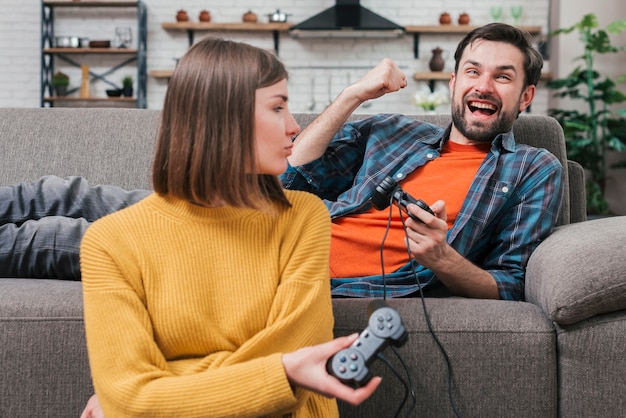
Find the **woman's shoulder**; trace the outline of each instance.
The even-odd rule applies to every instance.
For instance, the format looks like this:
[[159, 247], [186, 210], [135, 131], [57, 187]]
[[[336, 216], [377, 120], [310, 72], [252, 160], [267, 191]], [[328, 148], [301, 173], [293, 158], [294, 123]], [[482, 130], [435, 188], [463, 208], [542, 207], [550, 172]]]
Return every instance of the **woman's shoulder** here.
[[314, 214], [319, 217], [330, 217], [328, 210], [321, 198], [312, 193], [298, 190], [285, 190], [285, 194], [292, 206], [290, 212], [294, 214], [293, 217], [303, 213]]
[[293, 206], [303, 206], [315, 208], [324, 208], [326, 211], [326, 207], [323, 202], [321, 198], [314, 194], [306, 191], [294, 190], [289, 189], [285, 189], [284, 191], [287, 198]]

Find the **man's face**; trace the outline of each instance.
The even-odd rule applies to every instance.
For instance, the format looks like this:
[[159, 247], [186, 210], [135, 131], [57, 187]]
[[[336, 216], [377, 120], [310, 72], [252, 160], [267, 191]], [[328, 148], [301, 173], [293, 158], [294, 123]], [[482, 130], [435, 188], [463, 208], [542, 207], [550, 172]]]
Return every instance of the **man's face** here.
[[460, 143], [491, 142], [497, 134], [509, 131], [519, 113], [527, 108], [534, 96], [535, 86], [524, 87], [524, 58], [522, 52], [516, 47], [507, 43], [478, 40], [466, 47], [459, 62], [458, 72], [450, 79], [453, 126], [450, 139]]

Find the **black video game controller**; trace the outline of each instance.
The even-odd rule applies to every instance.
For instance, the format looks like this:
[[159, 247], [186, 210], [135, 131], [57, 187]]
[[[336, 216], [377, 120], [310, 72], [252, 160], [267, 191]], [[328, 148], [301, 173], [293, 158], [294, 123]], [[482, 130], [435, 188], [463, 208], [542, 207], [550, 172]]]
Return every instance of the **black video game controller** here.
[[327, 371], [346, 385], [357, 388], [366, 384], [372, 377], [368, 367], [376, 358], [378, 354], [391, 344], [397, 347], [402, 346], [408, 339], [408, 334], [397, 311], [389, 307], [381, 300], [375, 300], [368, 306], [368, 311], [371, 312], [368, 325], [351, 346], [338, 352], [327, 361]]
[[391, 200], [396, 201], [408, 215], [410, 217], [419, 222], [423, 222], [416, 216], [407, 210], [407, 205], [412, 203], [433, 215], [436, 215], [424, 201], [415, 198], [401, 188], [394, 179], [389, 176], [387, 176], [376, 188], [374, 193], [371, 198], [372, 205], [379, 210], [383, 210], [390, 206]]

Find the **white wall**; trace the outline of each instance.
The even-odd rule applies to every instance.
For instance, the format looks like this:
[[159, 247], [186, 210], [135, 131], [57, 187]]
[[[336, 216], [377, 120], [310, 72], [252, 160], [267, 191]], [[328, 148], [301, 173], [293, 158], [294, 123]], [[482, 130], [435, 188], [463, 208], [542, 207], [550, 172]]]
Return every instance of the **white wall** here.
[[[355, 80], [384, 57], [393, 58], [410, 77], [415, 72], [426, 71], [431, 49], [439, 46], [448, 52], [446, 71], [450, 71], [453, 65], [452, 54], [461, 36], [444, 35], [434, 36], [422, 35], [419, 60], [413, 57], [413, 39], [410, 34], [402, 39], [384, 40], [358, 39], [333, 40], [323, 39], [291, 39], [288, 34], [280, 34], [280, 57], [291, 70], [290, 91], [292, 112], [308, 111], [307, 104], [311, 99], [311, 78], [315, 79], [315, 100], [318, 104], [313, 112], [321, 111], [329, 96], [335, 96], [347, 82]], [[278, 9], [291, 14], [288, 21], [299, 22], [333, 5], [334, 0], [311, 0], [306, 2], [291, 0], [237, 0], [230, 2], [211, 0], [186, 0], [173, 3], [168, 0], [145, 0], [148, 11], [148, 71], [159, 69], [172, 69], [175, 63], [174, 59], [181, 56], [187, 48], [187, 35], [183, 32], [164, 31], [160, 23], [174, 21], [178, 8], [185, 8], [195, 22], [199, 11], [206, 8], [211, 12], [214, 22], [239, 22], [246, 11], [251, 10], [258, 14], [261, 21], [267, 21], [267, 15]], [[41, 0], [3, 0], [3, 12], [0, 16], [0, 89], [0, 107], [39, 107], [41, 47], [40, 31]], [[504, 21], [511, 22], [509, 5], [524, 4], [524, 15], [520, 24], [538, 25], [548, 30], [549, 0], [361, 0], [362, 5], [402, 25], [422, 25], [437, 24], [440, 13], [447, 10], [455, 20], [461, 12], [468, 12], [474, 25], [490, 22], [489, 9], [492, 5], [504, 5]], [[82, 17], [84, 11], [56, 11], [58, 18], [54, 29], [57, 35], [87, 36], [93, 39], [112, 39], [115, 25], [123, 25], [130, 17], [115, 15], [101, 9], [96, 16]], [[415, 113], [420, 111], [411, 103], [411, 96], [419, 84], [411, 79], [408, 89], [378, 100], [363, 112], [392, 112]], [[166, 81], [148, 77], [148, 108], [160, 108], [167, 85]], [[259, 33], [227, 35], [234, 39], [248, 42], [261, 47], [273, 48], [272, 34]], [[548, 105], [548, 92], [540, 87], [532, 109], [534, 113], [544, 113]], [[576, 17], [574, 3], [584, 4], [583, 0], [567, 0], [567, 11]], [[69, 68], [74, 86], [80, 84], [80, 70]], [[92, 87], [92, 94], [104, 95], [105, 84], [98, 83]], [[121, 69], [111, 77], [119, 80], [130, 71]], [[89, 63], [96, 71], [103, 63], [91, 57]], [[196, 38], [217, 35], [207, 32], [197, 32]], [[341, 67], [330, 70], [310, 68], [314, 66]]]

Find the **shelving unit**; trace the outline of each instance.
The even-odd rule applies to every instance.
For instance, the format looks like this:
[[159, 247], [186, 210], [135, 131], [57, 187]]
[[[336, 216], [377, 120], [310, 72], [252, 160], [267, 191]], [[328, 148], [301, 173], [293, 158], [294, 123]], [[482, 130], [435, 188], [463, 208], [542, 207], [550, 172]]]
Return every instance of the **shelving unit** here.
[[[465, 34], [478, 27], [474, 25], [461, 25], [445, 24], [443, 25], [433, 25], [411, 26], [406, 26], [405, 30], [407, 34], [412, 34], [414, 39], [414, 57], [419, 59], [419, 46], [420, 36], [423, 34], [439, 35], [456, 34]], [[534, 36], [541, 33], [541, 26], [519, 26], [519, 28], [525, 30]]]
[[[281, 32], [287, 32], [292, 25], [289, 23], [230, 23], [192, 22], [165, 22], [161, 24], [162, 29], [173, 31], [183, 31], [187, 33], [188, 37], [188, 46], [190, 47], [194, 42], [195, 32], [201, 31], [212, 32], [271, 32], [273, 36], [274, 48], [277, 55], [279, 54], [279, 41]], [[151, 77], [159, 79], [169, 79], [173, 73], [173, 70], [154, 70], [149, 73]]]
[[162, 28], [166, 30], [186, 31], [188, 35], [188, 45], [191, 46], [194, 42], [194, 33], [197, 31], [244, 32], [272, 32], [274, 43], [274, 49], [278, 55], [279, 49], [279, 44], [280, 32], [287, 32], [292, 25], [289, 23], [220, 23], [202, 22], [198, 23], [190, 22], [166, 22], [161, 24]]
[[[89, 0], [74, 1], [66, 0], [42, 0], [41, 29], [42, 47], [41, 60], [41, 107], [52, 106], [56, 103], [98, 102], [105, 105], [115, 106], [122, 104], [135, 103], [137, 108], [146, 108], [147, 104], [146, 95], [147, 73], [146, 65], [147, 43], [147, 12], [145, 4], [141, 0], [131, 1], [111, 1]], [[60, 48], [54, 47], [54, 33], [55, 9], [60, 7], [83, 8], [137, 8], [137, 48]], [[90, 82], [101, 80], [117, 90], [122, 87], [106, 78], [116, 70], [136, 62], [137, 68], [135, 97], [92, 97], [86, 98], [62, 96], [52, 96], [51, 76], [55, 71], [55, 60], [59, 59], [75, 67], [81, 68], [80, 59], [88, 55], [110, 55], [116, 63], [102, 73], [89, 72]], [[79, 89], [68, 90], [69, 94]]]

